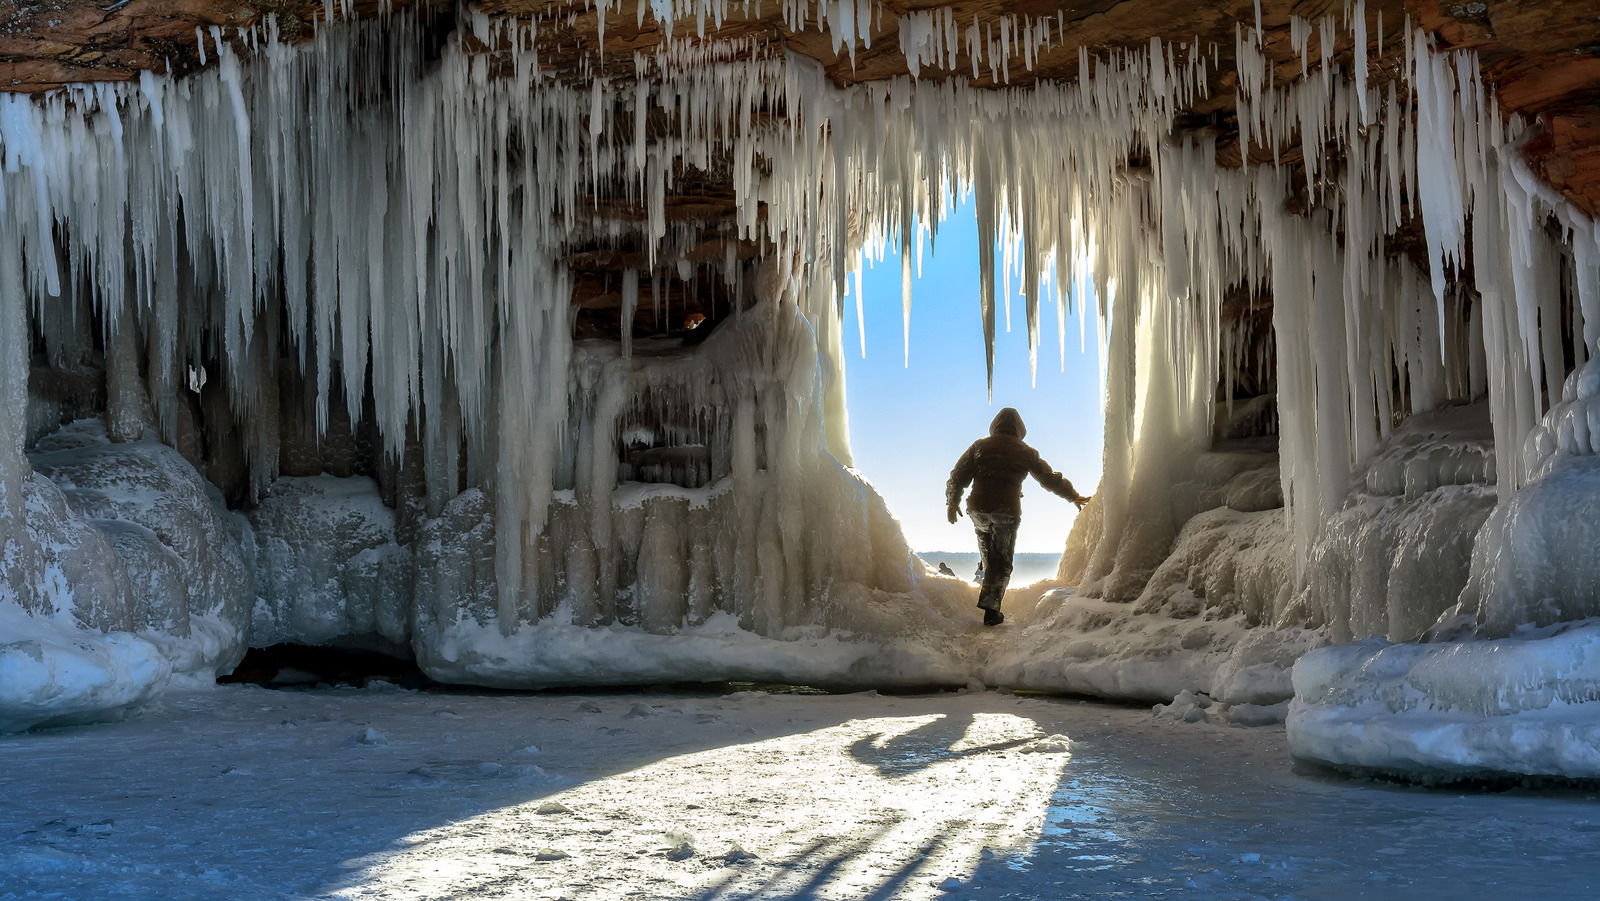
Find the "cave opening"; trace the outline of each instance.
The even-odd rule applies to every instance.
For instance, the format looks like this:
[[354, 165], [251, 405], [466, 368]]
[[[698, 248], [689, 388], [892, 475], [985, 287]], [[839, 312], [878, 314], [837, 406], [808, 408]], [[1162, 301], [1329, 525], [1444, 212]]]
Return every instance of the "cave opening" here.
[[[903, 250], [898, 240], [867, 241], [859, 281], [853, 281], [843, 301], [847, 403], [853, 464], [877, 489], [900, 524], [912, 549], [933, 568], [945, 564], [965, 580], [979, 561], [971, 525], [964, 515], [955, 525], [946, 521], [944, 487], [952, 466], [972, 441], [985, 435], [991, 419], [1002, 407], [1016, 407], [1025, 421], [1030, 444], [1085, 495], [1092, 495], [1099, 480], [1103, 449], [1104, 325], [1099, 319], [1086, 261], [1078, 259], [1059, 289], [1054, 270], [1042, 285], [1043, 295], [1033, 307], [1024, 295], [1020, 236], [996, 249], [996, 257], [1012, 263], [992, 276], [1000, 281], [992, 381], [988, 372], [978, 299], [981, 271], [976, 215], [968, 185], [932, 233], [919, 221], [913, 250]], [[1078, 510], [1030, 481], [1024, 488], [1025, 499], [1012, 584], [1020, 587], [1055, 577], [1062, 548]], [[909, 270], [902, 268], [902, 253], [910, 253]]]

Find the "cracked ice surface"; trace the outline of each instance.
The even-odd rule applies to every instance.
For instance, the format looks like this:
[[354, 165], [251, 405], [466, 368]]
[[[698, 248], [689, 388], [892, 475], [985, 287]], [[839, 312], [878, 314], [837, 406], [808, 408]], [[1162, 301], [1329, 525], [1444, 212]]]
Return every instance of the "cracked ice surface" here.
[[0, 738], [0, 899], [35, 896], [218, 899], [315, 898], [788, 898], [851, 899], [1145, 897], [1448, 898], [1467, 885], [1523, 885], [1529, 897], [1592, 897], [1600, 872], [1590, 852], [1600, 821], [1590, 794], [1443, 794], [1342, 781], [1283, 768], [1283, 731], [1174, 724], [1138, 709], [987, 693], [905, 697], [755, 693], [475, 695], [376, 689], [278, 693], [242, 686], [168, 699], [148, 717], [89, 729], [64, 729]]

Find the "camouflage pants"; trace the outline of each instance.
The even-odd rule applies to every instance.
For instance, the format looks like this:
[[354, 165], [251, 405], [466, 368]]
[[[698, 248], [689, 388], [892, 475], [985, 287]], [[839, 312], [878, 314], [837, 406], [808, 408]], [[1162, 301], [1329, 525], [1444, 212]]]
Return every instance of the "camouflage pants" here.
[[1013, 557], [1020, 518], [1012, 515], [984, 513], [969, 511], [979, 545], [980, 561], [979, 568], [981, 585], [978, 606], [985, 609], [999, 610], [1013, 569]]

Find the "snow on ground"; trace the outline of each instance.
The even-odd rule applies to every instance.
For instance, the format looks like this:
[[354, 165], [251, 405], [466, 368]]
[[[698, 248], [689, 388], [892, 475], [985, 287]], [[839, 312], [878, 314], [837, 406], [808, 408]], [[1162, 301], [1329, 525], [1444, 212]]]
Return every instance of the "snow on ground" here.
[[1453, 898], [1470, 887], [1513, 886], [1525, 897], [1592, 897], [1599, 886], [1600, 805], [1587, 793], [1446, 794], [1348, 781], [1288, 767], [1283, 730], [1172, 723], [1145, 710], [987, 692], [910, 697], [757, 693], [493, 695], [345, 689], [293, 693], [232, 686], [163, 700], [145, 716], [117, 723], [0, 737], [0, 897], [175, 899], [557, 898], [850, 899], [1149, 897], [1238, 898]]

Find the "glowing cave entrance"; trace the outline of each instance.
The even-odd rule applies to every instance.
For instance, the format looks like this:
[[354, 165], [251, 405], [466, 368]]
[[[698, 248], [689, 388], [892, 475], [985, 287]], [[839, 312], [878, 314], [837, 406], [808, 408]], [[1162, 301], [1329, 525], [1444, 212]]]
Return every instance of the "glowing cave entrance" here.
[[[1278, 718], [1294, 696], [1296, 753], [1341, 763], [1345, 708], [1400, 718], [1421, 707], [1475, 723], [1590, 694], [1561, 662], [1582, 653], [1595, 597], [1592, 557], [1600, 265], [1593, 221], [1531, 171], [1522, 153], [1540, 124], [1503, 113], [1474, 56], [1358, 1], [1341, 16], [1229, 23], [1227, 35], [1102, 50], [1074, 43], [1063, 19], [1004, 16], [987, 32], [936, 11], [897, 14], [899, 77], [845, 77], [873, 19], [867, 4], [784, 3], [764, 32], [720, 40], [723, 4], [641, 6], [637, 20], [695, 12], [620, 53], [573, 57], [567, 34], [590, 10], [526, 16], [386, 14], [365, 22], [324, 22], [303, 42], [270, 18], [243, 30], [200, 29], [192, 73], [0, 97], [0, 394], [0, 534], [7, 556], [0, 588], [0, 728], [102, 716], [234, 665], [244, 648], [282, 642], [382, 649], [411, 656], [432, 678], [494, 687], [740, 679], [855, 685], [997, 684], [1149, 700], [1200, 690], [1242, 718]], [[1060, 575], [1076, 590], [1045, 595], [1006, 642], [975, 641], [971, 586], [929, 577], [879, 495], [849, 467], [847, 303], [866, 246], [891, 240], [902, 252], [970, 185], [986, 370], [1004, 345], [1002, 285], [1014, 276], [1024, 335], [1054, 273], [1069, 273], [1102, 314], [1103, 469], [1096, 480], [1075, 463], [1090, 441], [1034, 435], [1049, 460], [1097, 494], [1066, 540]], [[827, 34], [837, 66], [788, 51], [783, 34]], [[1020, 404], [1036, 428], [1089, 414]], [[962, 443], [981, 433], [980, 418], [941, 424]], [[945, 323], [912, 310], [912, 330]], [[1460, 670], [1476, 654], [1505, 665]]]
[[[1052, 270], [1035, 312], [1021, 293], [1020, 236], [997, 249], [996, 258], [1011, 264], [992, 274], [999, 280], [992, 391], [989, 386], [979, 298], [983, 276], [970, 190], [954, 199], [948, 217], [911, 252], [909, 274], [903, 269], [898, 241], [867, 242], [858, 295], [853, 280], [844, 301], [846, 385], [853, 464], [873, 483], [899, 521], [910, 546], [933, 567], [945, 562], [964, 580], [972, 576], [978, 557], [970, 520], [964, 517], [953, 526], [945, 521], [944, 486], [952, 466], [972, 441], [986, 435], [990, 420], [1001, 407], [1015, 406], [1026, 420], [1029, 441], [1085, 495], [1094, 494], [1101, 469], [1104, 372], [1099, 364], [1106, 325], [1099, 320], [1085, 261], [1078, 261], [1079, 280], [1070, 273], [1059, 290]], [[1054, 575], [1077, 509], [1031, 482], [1027, 484], [1012, 585], [1020, 587]], [[903, 304], [909, 288], [910, 309]]]

